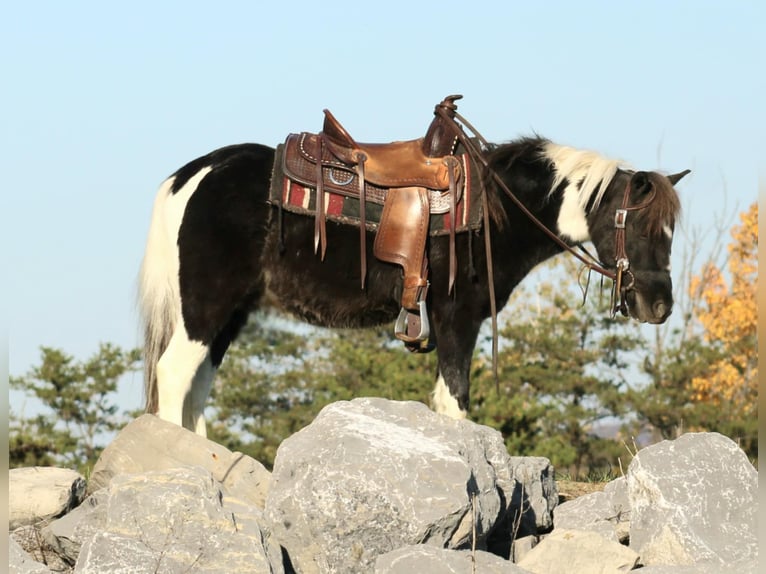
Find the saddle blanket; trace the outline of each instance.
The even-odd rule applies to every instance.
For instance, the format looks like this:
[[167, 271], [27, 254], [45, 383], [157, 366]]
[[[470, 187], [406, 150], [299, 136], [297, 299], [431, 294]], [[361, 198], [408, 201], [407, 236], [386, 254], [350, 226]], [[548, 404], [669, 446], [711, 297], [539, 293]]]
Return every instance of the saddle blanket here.
[[[280, 144], [277, 148], [272, 174], [270, 193], [270, 203], [292, 213], [314, 217], [316, 210], [316, 189], [291, 179], [285, 173], [283, 161], [284, 144]], [[481, 202], [478, 194], [479, 184], [466, 155], [461, 155], [465, 177], [465, 188], [460, 200], [456, 205], [456, 233], [479, 229], [482, 224]], [[360, 225], [359, 211], [360, 203], [358, 196], [342, 194], [325, 190], [324, 202], [326, 218], [331, 221], [356, 227]], [[368, 198], [365, 204], [365, 212], [366, 228], [371, 231], [377, 231], [384, 205]], [[450, 212], [444, 213], [431, 213], [429, 235], [447, 235], [452, 224]], [[448, 191], [442, 194], [448, 200]]]

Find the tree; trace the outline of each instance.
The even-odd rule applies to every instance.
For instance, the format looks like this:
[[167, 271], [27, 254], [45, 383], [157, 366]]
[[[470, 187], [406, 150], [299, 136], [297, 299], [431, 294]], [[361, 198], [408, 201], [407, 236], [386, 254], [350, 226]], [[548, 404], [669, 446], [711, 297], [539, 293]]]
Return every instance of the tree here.
[[[673, 438], [685, 431], [717, 431], [739, 441], [744, 450], [752, 457], [757, 457], [757, 314], [756, 291], [757, 269], [757, 205], [753, 204], [741, 217], [741, 223], [731, 229], [732, 241], [728, 247], [728, 257], [720, 264], [715, 252], [695, 271], [691, 265], [686, 265], [682, 273], [681, 291], [676, 298], [682, 311], [680, 320], [670, 327], [665, 338], [647, 348], [643, 369], [650, 379], [648, 384], [631, 392], [629, 398], [640, 422], [663, 438]], [[696, 251], [697, 244], [693, 241], [687, 246], [690, 252]], [[715, 243], [724, 246], [723, 235], [719, 233]]]
[[506, 311], [502, 313], [501, 348], [499, 355], [500, 393], [496, 392], [486, 355], [478, 357], [473, 378], [471, 418], [500, 430], [511, 454], [547, 456], [558, 469], [579, 477], [594, 469], [615, 466], [623, 445], [613, 439], [599, 436], [599, 428], [609, 421], [614, 427], [625, 412], [622, 396], [629, 382], [629, 356], [641, 341], [636, 327], [625, 319], [610, 319], [607, 300], [592, 292], [583, 305], [580, 294], [568, 286], [576, 284], [569, 278], [578, 276], [573, 260], [559, 258], [545, 268], [548, 276], [535, 287], [534, 280], [524, 283], [513, 295]]
[[703, 338], [712, 350], [712, 359], [700, 373], [691, 380], [690, 387], [693, 399], [705, 416], [699, 421], [699, 425], [714, 424], [742, 441], [749, 452], [757, 454], [757, 404], [758, 400], [757, 317], [756, 285], [757, 281], [757, 245], [758, 239], [757, 202], [739, 216], [741, 222], [732, 229], [732, 241], [728, 247], [728, 282], [723, 270], [712, 264], [705, 265], [700, 276], [694, 278], [693, 289], [701, 286], [702, 300], [696, 315], [704, 331]]
[[137, 368], [139, 350], [125, 352], [112, 344], [102, 344], [97, 353], [81, 363], [58, 349], [41, 347], [41, 363], [24, 376], [10, 378], [11, 387], [40, 402], [43, 411], [27, 419], [21, 413], [11, 413], [9, 456], [11, 466], [66, 464], [82, 471], [95, 463], [109, 434], [119, 429], [124, 422], [114, 401], [118, 382], [124, 374]]

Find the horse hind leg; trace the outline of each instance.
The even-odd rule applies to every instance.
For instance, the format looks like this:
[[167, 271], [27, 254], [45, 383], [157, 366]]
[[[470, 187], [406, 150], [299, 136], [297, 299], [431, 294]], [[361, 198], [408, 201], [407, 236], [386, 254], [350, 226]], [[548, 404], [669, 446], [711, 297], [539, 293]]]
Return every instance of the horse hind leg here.
[[[213, 375], [212, 365], [210, 361], [209, 347], [200, 341], [194, 341], [189, 338], [183, 326], [178, 326], [157, 363], [157, 380], [158, 416], [162, 419], [184, 427], [199, 434], [204, 434], [204, 420], [202, 412]], [[203, 389], [205, 397], [200, 401]]]
[[199, 366], [193, 379], [191, 391], [187, 396], [184, 406], [184, 427], [194, 431], [198, 435], [206, 437], [207, 435], [206, 421], [204, 415], [204, 411], [216, 371], [212, 364], [209, 353]]

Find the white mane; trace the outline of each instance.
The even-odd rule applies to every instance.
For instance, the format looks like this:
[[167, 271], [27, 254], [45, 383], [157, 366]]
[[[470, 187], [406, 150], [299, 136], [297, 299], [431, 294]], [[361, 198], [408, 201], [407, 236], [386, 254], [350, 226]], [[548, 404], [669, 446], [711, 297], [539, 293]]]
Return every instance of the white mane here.
[[592, 199], [593, 208], [597, 207], [618, 169], [627, 167], [623, 162], [606, 158], [594, 152], [581, 150], [548, 142], [544, 146], [543, 155], [553, 164], [554, 178], [549, 194], [553, 193], [564, 180], [569, 181], [564, 191], [558, 220], [559, 232], [570, 237], [574, 242], [583, 242], [589, 240], [585, 208]]

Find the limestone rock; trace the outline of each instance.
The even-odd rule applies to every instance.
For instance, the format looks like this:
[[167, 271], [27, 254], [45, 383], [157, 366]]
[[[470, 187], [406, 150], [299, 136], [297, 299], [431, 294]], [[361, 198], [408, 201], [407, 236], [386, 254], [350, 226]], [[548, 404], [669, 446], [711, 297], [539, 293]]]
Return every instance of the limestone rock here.
[[631, 508], [630, 547], [640, 553], [644, 565], [660, 564], [731, 563], [757, 557], [757, 472], [739, 447], [731, 440], [717, 433], [690, 433], [672, 441], [665, 441], [639, 451], [628, 468], [627, 481]]
[[377, 556], [403, 546], [422, 543], [451, 548], [467, 547], [475, 529], [479, 548], [505, 509], [504, 501], [511, 498], [499, 488], [512, 485], [508, 458], [500, 433], [466, 420], [454, 420], [434, 413], [421, 403], [388, 401], [381, 399], [356, 399], [350, 402], [338, 402], [326, 407], [310, 425], [284, 441], [278, 450], [265, 510], [276, 538], [285, 549], [298, 573], [370, 571]]
[[639, 555], [634, 551], [616, 542], [606, 540], [595, 532], [560, 529], [556, 528], [548, 535], [517, 564], [535, 574], [558, 574], [562, 572], [569, 574], [612, 574], [631, 571], [639, 562]]
[[690, 565], [656, 565], [644, 567], [637, 571], [637, 574], [761, 574], [761, 570], [758, 569], [758, 560], [755, 558], [735, 563], [726, 565], [718, 563], [697, 563]]
[[260, 510], [228, 496], [208, 471], [197, 466], [132, 475], [114, 476], [107, 491], [102, 494], [106, 520], [104, 530], [87, 539], [82, 546], [75, 569], [76, 573], [99, 574], [106, 572], [142, 573], [191, 571], [208, 574], [263, 573], [283, 573], [281, 554], [268, 540], [267, 532], [260, 526], [263, 521]]
[[83, 503], [71, 512], [51, 523], [42, 529], [41, 534], [42, 539], [66, 562], [73, 565], [78, 558], [82, 544], [88, 539], [102, 531], [106, 526], [106, 505], [101, 503], [107, 496], [107, 490], [102, 490], [86, 499]]
[[622, 477], [607, 484], [604, 490], [584, 495], [562, 504], [556, 508], [554, 516], [555, 528], [594, 531], [608, 540], [619, 542], [627, 541], [629, 529], [630, 509], [627, 497], [627, 480]]
[[104, 451], [95, 466], [88, 484], [88, 495], [109, 485], [111, 480], [117, 475], [169, 469], [181, 466], [200, 466], [210, 471], [214, 478], [223, 484], [229, 493], [250, 501], [263, 509], [271, 473], [260, 463], [247, 455], [230, 451], [224, 447], [176, 425], [162, 420], [153, 415], [145, 414], [127, 425]]
[[9, 531], [19, 527], [33, 524], [60, 516], [80, 504], [84, 498], [86, 485], [84, 478], [79, 473], [68, 469], [52, 467], [28, 467], [9, 470]]
[[555, 471], [549, 460], [543, 457], [523, 457], [511, 456], [512, 477], [516, 482], [511, 503], [513, 507], [523, 509], [518, 536], [532, 535], [549, 531], [553, 525], [553, 512], [557, 505], [559, 493], [554, 478]]
[[471, 574], [475, 572], [483, 574], [527, 574], [529, 572], [493, 554], [481, 551], [475, 551], [475, 570], [473, 565], [474, 557], [469, 550], [450, 550], [427, 545], [418, 545], [405, 547], [379, 556], [375, 561], [374, 574]]
[[11, 536], [9, 536], [9, 557], [8, 574], [50, 574], [52, 571], [41, 563], [34, 560], [33, 557], [26, 553], [16, 540]]

